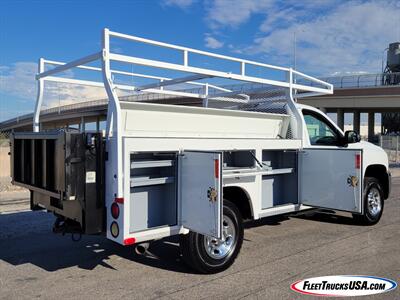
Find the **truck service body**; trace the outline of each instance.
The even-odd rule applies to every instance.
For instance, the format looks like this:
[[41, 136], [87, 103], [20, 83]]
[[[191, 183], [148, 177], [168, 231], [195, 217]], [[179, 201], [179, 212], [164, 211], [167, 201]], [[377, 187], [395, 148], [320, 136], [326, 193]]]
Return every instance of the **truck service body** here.
[[[378, 222], [390, 192], [390, 177], [387, 154], [380, 148], [364, 141], [354, 132], [343, 133], [325, 114], [315, 108], [295, 103], [297, 98], [334, 92], [332, 85], [294, 70], [173, 45], [109, 31], [105, 29], [103, 33], [103, 48], [100, 52], [66, 64], [40, 59], [37, 78], [39, 89], [32, 133], [14, 133], [11, 142], [12, 175], [14, 183], [31, 189], [31, 209], [48, 209], [56, 215], [55, 231], [85, 234], [105, 234], [107, 238], [123, 245], [133, 245], [179, 234], [184, 260], [197, 270], [206, 273], [219, 272], [229, 267], [237, 256], [243, 240], [243, 220], [260, 218], [314, 208], [323, 208], [351, 212], [356, 220], [370, 225]], [[45, 81], [64, 82], [105, 88], [109, 99], [105, 135], [98, 132], [48, 131], [40, 130], [40, 115]], [[170, 49], [183, 53], [182, 64], [111, 53], [110, 49], [110, 37]], [[111, 69], [111, 62], [116, 62], [189, 73], [191, 75], [172, 79]], [[236, 73], [192, 66], [189, 60], [193, 54], [239, 63], [240, 71]], [[198, 99], [203, 107], [147, 103], [142, 99], [149, 94]], [[71, 68], [79, 68], [103, 73], [103, 82], [88, 81], [54, 76]], [[150, 78], [157, 82], [140, 86], [131, 86], [113, 83], [113, 74]], [[257, 88], [235, 89], [198, 81], [216, 78], [234, 80], [258, 85]], [[247, 74], [250, 65], [283, 73], [286, 79], [282, 81]], [[184, 89], [166, 89], [183, 83], [199, 88], [195, 91]], [[133, 92], [135, 97], [126, 100], [117, 93], [123, 90]], [[102, 67], [88, 66], [91, 61], [101, 61]], [[57, 65], [45, 71], [45, 63]]]

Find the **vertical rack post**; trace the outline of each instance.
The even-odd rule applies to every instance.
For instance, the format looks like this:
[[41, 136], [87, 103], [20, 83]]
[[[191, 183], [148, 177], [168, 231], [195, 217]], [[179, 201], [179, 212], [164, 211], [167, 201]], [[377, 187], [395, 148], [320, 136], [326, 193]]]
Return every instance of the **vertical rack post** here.
[[[40, 112], [43, 100], [44, 78], [40, 78], [36, 80], [38, 80], [38, 84], [37, 97], [34, 115], [33, 120], [33, 131], [35, 132], [39, 132], [40, 128], [39, 118], [40, 114]], [[40, 57], [38, 64], [38, 74], [44, 72], [44, 59]]]
[[188, 66], [188, 50], [183, 50], [183, 64], [184, 66]]
[[108, 194], [108, 198], [123, 198], [123, 170], [122, 165], [123, 161], [122, 150], [121, 125], [121, 112], [119, 100], [114, 87], [111, 74], [109, 54], [110, 52], [110, 36], [109, 29], [105, 28], [103, 32], [102, 68], [103, 81], [109, 100], [107, 114], [107, 127], [106, 138], [108, 142], [108, 147], [107, 151], [109, 154], [109, 159], [107, 163], [108, 172], [107, 185], [112, 194]]
[[287, 102], [288, 106], [292, 113], [295, 118], [295, 124], [291, 124], [294, 137], [298, 139], [302, 140], [303, 130], [302, 116], [300, 114], [297, 108], [293, 95], [293, 70], [294, 69], [290, 68], [287, 72], [287, 82], [289, 83], [289, 87], [286, 93], [287, 97]]

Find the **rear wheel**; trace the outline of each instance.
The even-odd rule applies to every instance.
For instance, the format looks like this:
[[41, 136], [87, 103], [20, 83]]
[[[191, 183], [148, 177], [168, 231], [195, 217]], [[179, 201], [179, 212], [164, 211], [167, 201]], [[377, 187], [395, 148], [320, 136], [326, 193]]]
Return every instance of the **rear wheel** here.
[[241, 214], [234, 204], [224, 199], [223, 216], [222, 238], [221, 240], [193, 232], [189, 232], [189, 234], [181, 235], [180, 240], [181, 251], [185, 262], [192, 268], [201, 273], [216, 273], [225, 270], [232, 265], [240, 250], [243, 240], [243, 227]]
[[363, 198], [364, 200], [364, 210], [362, 215], [353, 214], [353, 216], [356, 221], [361, 224], [366, 225], [373, 225], [377, 223], [380, 219], [382, 215], [384, 206], [383, 190], [379, 182], [376, 178], [370, 177], [365, 177], [365, 185]]

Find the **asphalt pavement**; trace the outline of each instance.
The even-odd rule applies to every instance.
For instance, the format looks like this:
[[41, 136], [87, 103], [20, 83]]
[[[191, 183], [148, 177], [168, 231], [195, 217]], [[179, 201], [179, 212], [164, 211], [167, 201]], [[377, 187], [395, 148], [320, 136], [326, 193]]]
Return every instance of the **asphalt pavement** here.
[[[246, 224], [245, 239], [240, 255], [233, 266], [225, 272], [213, 275], [197, 275], [181, 261], [176, 239], [158, 241], [152, 244], [147, 255], [143, 256], [136, 255], [132, 248], [120, 246], [100, 236], [84, 236], [80, 242], [73, 242], [70, 236], [55, 235], [50, 231], [55, 218], [49, 213], [26, 211], [28, 202], [23, 193], [18, 196], [11, 193], [12, 201], [2, 194], [0, 205], [0, 299], [74, 299], [78, 298], [95, 299], [150, 299], [154, 298], [173, 299], [243, 299], [306, 299], [311, 297], [297, 294], [290, 290], [290, 284], [300, 279], [318, 276], [352, 274], [386, 277], [399, 282], [400, 266], [400, 178], [394, 178], [391, 198], [386, 201], [383, 217], [376, 226], [358, 226], [349, 215], [341, 213], [312, 211], [296, 216], [289, 215], [264, 219]], [[400, 299], [400, 288], [388, 293], [374, 296], [368, 299]]]

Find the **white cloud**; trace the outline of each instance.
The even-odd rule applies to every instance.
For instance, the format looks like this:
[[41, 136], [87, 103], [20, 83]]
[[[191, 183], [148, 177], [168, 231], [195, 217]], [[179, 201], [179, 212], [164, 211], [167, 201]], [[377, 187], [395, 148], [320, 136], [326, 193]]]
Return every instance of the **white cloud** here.
[[393, 27], [400, 14], [400, 10], [394, 6], [389, 5], [383, 6], [381, 1], [366, 3], [356, 3], [352, 2], [341, 6], [326, 15], [315, 19], [274, 31], [267, 35], [255, 39], [255, 44], [248, 49], [256, 53], [263, 53], [269, 56], [274, 60], [285, 57], [289, 61], [293, 54], [293, 34], [297, 31], [297, 58], [300, 66], [311, 71], [317, 70], [321, 73], [328, 74], [336, 72], [347, 72], [355, 70], [374, 72], [380, 72], [382, 52], [387, 45], [396, 38], [395, 31]]
[[317, 9], [326, 9], [338, 4], [341, 0], [305, 0], [301, 1], [295, 0], [287, 0], [283, 1], [269, 0], [217, 0], [208, 2], [209, 5], [206, 7], [207, 13], [207, 18], [211, 23], [211, 27], [215, 28], [228, 27], [234, 28], [246, 22], [254, 15], [261, 15], [265, 16], [265, 20], [259, 28], [263, 31], [268, 31], [268, 25], [274, 24], [276, 26], [280, 26], [296, 19], [301, 16], [307, 15], [311, 12]]
[[103, 99], [107, 97], [104, 87], [95, 87], [65, 83], [60, 83], [50, 82], [45, 85], [45, 89], [43, 101], [43, 108], [48, 108], [82, 102]]
[[196, 0], [165, 0], [164, 3], [165, 5], [170, 6], [177, 6], [183, 9], [185, 9], [192, 5], [195, 1]]
[[[18, 62], [10, 66], [0, 66], [0, 92], [13, 96], [29, 100], [35, 103], [37, 95], [37, 83], [35, 79], [35, 75], [37, 72], [37, 63], [29, 62]], [[46, 82], [45, 85], [43, 104], [44, 108], [58, 106], [59, 104], [63, 105], [90, 100], [102, 99], [106, 97], [106, 94], [103, 88], [69, 84], [63, 83]], [[64, 76], [73, 77], [73, 71], [64, 72]]]
[[204, 40], [205, 41], [205, 45], [207, 48], [216, 49], [220, 48], [224, 46], [224, 43], [211, 36], [207, 35]]
[[273, 0], [216, 0], [211, 2], [211, 5], [207, 9], [207, 18], [211, 23], [212, 27], [231, 27], [235, 28], [248, 20], [253, 13], [258, 13], [267, 9], [273, 6], [274, 2]]
[[221, 30], [221, 28], [234, 28], [244, 23], [256, 14], [264, 16], [257, 31], [250, 33], [254, 37], [252, 45], [248, 46], [235, 45], [233, 52], [242, 53], [250, 55], [257, 55], [267, 62], [282, 65], [292, 65], [294, 48], [294, 33], [296, 32], [297, 44], [297, 67], [302, 70], [316, 74], [329, 75], [334, 73], [359, 72], [380, 72], [381, 61], [383, 49], [390, 43], [398, 39], [399, 33], [400, 4], [395, 1], [315, 1], [296, 1], [292, 0], [281, 2], [263, 0], [233, 1], [216, 0], [208, 9], [208, 19], [212, 21], [211, 28]]
[[37, 63], [29, 62], [18, 62], [10, 66], [0, 66], [0, 92], [19, 97], [26, 99], [35, 97], [36, 93], [35, 75], [37, 72]]

